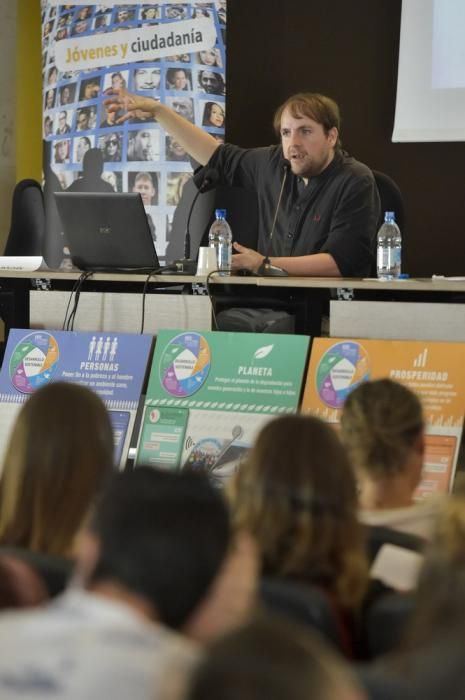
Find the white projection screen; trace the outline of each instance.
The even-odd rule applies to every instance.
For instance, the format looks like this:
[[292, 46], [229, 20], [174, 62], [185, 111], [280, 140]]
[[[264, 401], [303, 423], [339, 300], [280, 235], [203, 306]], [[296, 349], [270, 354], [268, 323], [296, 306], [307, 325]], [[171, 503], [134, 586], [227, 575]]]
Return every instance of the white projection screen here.
[[392, 141], [397, 142], [418, 142], [465, 141], [465, 0], [402, 0], [400, 48], [395, 119]]

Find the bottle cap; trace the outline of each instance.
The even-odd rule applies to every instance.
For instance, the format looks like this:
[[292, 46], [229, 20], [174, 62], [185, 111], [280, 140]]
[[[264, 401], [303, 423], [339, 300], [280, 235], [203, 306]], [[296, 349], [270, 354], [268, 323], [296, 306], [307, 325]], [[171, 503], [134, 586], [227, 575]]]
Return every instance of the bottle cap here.
[[398, 275], [398, 279], [407, 279], [409, 278], [409, 274], [407, 273], [401, 273]]
[[395, 222], [395, 212], [391, 211], [386, 211], [384, 217], [384, 221], [388, 223], [392, 223]]
[[226, 210], [224, 209], [216, 209], [215, 212], [215, 217], [218, 219], [225, 219], [226, 217]]

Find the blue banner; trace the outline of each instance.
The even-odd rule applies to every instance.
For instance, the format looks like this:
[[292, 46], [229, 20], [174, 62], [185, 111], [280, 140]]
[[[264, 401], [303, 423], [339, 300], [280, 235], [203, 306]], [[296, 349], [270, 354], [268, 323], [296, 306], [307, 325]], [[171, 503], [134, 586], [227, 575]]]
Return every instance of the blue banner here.
[[38, 388], [52, 381], [69, 381], [88, 387], [99, 395], [108, 409], [113, 426], [115, 441], [115, 462], [124, 465], [152, 346], [152, 336], [117, 333], [100, 333], [12, 329], [9, 334], [0, 375], [0, 410], [2, 421], [2, 431], [13, 422], [18, 407]]
[[[119, 115], [106, 112], [104, 101], [114, 88], [125, 87], [134, 92], [155, 97], [222, 141], [225, 129], [226, 1], [204, 2], [112, 3], [92, 4], [83, 3], [65, 4], [42, 0], [44, 181], [47, 216], [47, 238], [45, 256], [50, 267], [59, 267], [65, 244], [52, 193], [61, 190], [141, 192], [158, 254], [163, 259], [172, 234], [173, 217], [186, 182], [192, 175], [192, 165], [186, 152], [153, 119], [135, 118], [123, 124], [115, 123]], [[98, 156], [90, 161], [95, 172], [84, 172], [83, 165], [84, 155], [93, 148]]]

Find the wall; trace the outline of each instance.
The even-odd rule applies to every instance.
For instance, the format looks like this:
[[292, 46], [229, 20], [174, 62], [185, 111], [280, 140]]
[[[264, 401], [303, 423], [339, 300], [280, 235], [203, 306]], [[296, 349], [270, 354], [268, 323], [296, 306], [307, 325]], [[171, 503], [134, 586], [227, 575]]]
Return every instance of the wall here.
[[0, 27], [0, 93], [2, 97], [0, 105], [0, 251], [2, 251], [9, 227], [11, 204], [11, 197], [15, 181], [15, 116], [16, 104], [15, 83], [12, 79], [12, 65], [14, 65], [15, 48], [16, 4], [7, 0], [0, 0], [0, 14], [1, 18]]
[[41, 33], [40, 0], [17, 0], [17, 49], [16, 72], [17, 98], [16, 137], [16, 181], [27, 178], [41, 179], [42, 167], [42, 86]]
[[[228, 46], [227, 139], [244, 146], [269, 144], [275, 139], [270, 125], [275, 107], [290, 94], [302, 90], [320, 91], [333, 97], [339, 102], [343, 117], [342, 133], [344, 145], [353, 155], [375, 168], [387, 172], [397, 181], [403, 192], [406, 210], [404, 269], [416, 277], [436, 273], [452, 275], [465, 273], [465, 200], [462, 183], [465, 158], [465, 143], [395, 144], [391, 142], [395, 103], [401, 0], [334, 0], [330, 3], [313, 0], [228, 0]], [[41, 123], [39, 0], [18, 0], [19, 29], [18, 60], [18, 105], [17, 127], [22, 130], [18, 142], [17, 175], [40, 177], [40, 135]], [[13, 32], [6, 29], [11, 3], [2, 0], [2, 52], [11, 43]], [[11, 64], [4, 61], [2, 71], [6, 74]], [[12, 85], [8, 78], [5, 90], [12, 91]]]
[[406, 209], [404, 270], [416, 276], [465, 274], [465, 198], [463, 192], [465, 143], [395, 144], [391, 142], [395, 104], [401, 0], [333, 0], [330, 4], [312, 0], [295, 0], [285, 3], [280, 0], [228, 0], [228, 45], [227, 136], [229, 141], [245, 146], [266, 145], [274, 141], [271, 125], [274, 109], [290, 94], [303, 90], [323, 92], [336, 99], [340, 105], [343, 119], [342, 132], [344, 146], [353, 155], [376, 169], [385, 171], [397, 181], [403, 192]]
[[40, 4], [39, 0], [19, 0], [15, 2], [8, 0], [0, 0], [0, 15], [2, 19], [0, 26], [0, 93], [2, 97], [0, 111], [0, 251], [3, 250], [9, 230], [12, 194], [16, 181], [28, 177], [41, 178], [41, 121], [42, 117], [41, 100], [41, 63]]

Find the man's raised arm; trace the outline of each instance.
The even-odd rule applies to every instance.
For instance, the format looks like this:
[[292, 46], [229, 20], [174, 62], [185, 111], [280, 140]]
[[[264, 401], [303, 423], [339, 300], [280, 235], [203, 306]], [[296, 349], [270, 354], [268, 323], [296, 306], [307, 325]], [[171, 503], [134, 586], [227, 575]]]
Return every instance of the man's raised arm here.
[[166, 105], [152, 98], [140, 96], [121, 89], [116, 91], [109, 99], [105, 100], [105, 104], [109, 112], [125, 112], [118, 118], [116, 123], [121, 123], [135, 117], [154, 117], [158, 122], [187, 152], [193, 158], [203, 166], [208, 162], [219, 144], [213, 137], [181, 116]]

